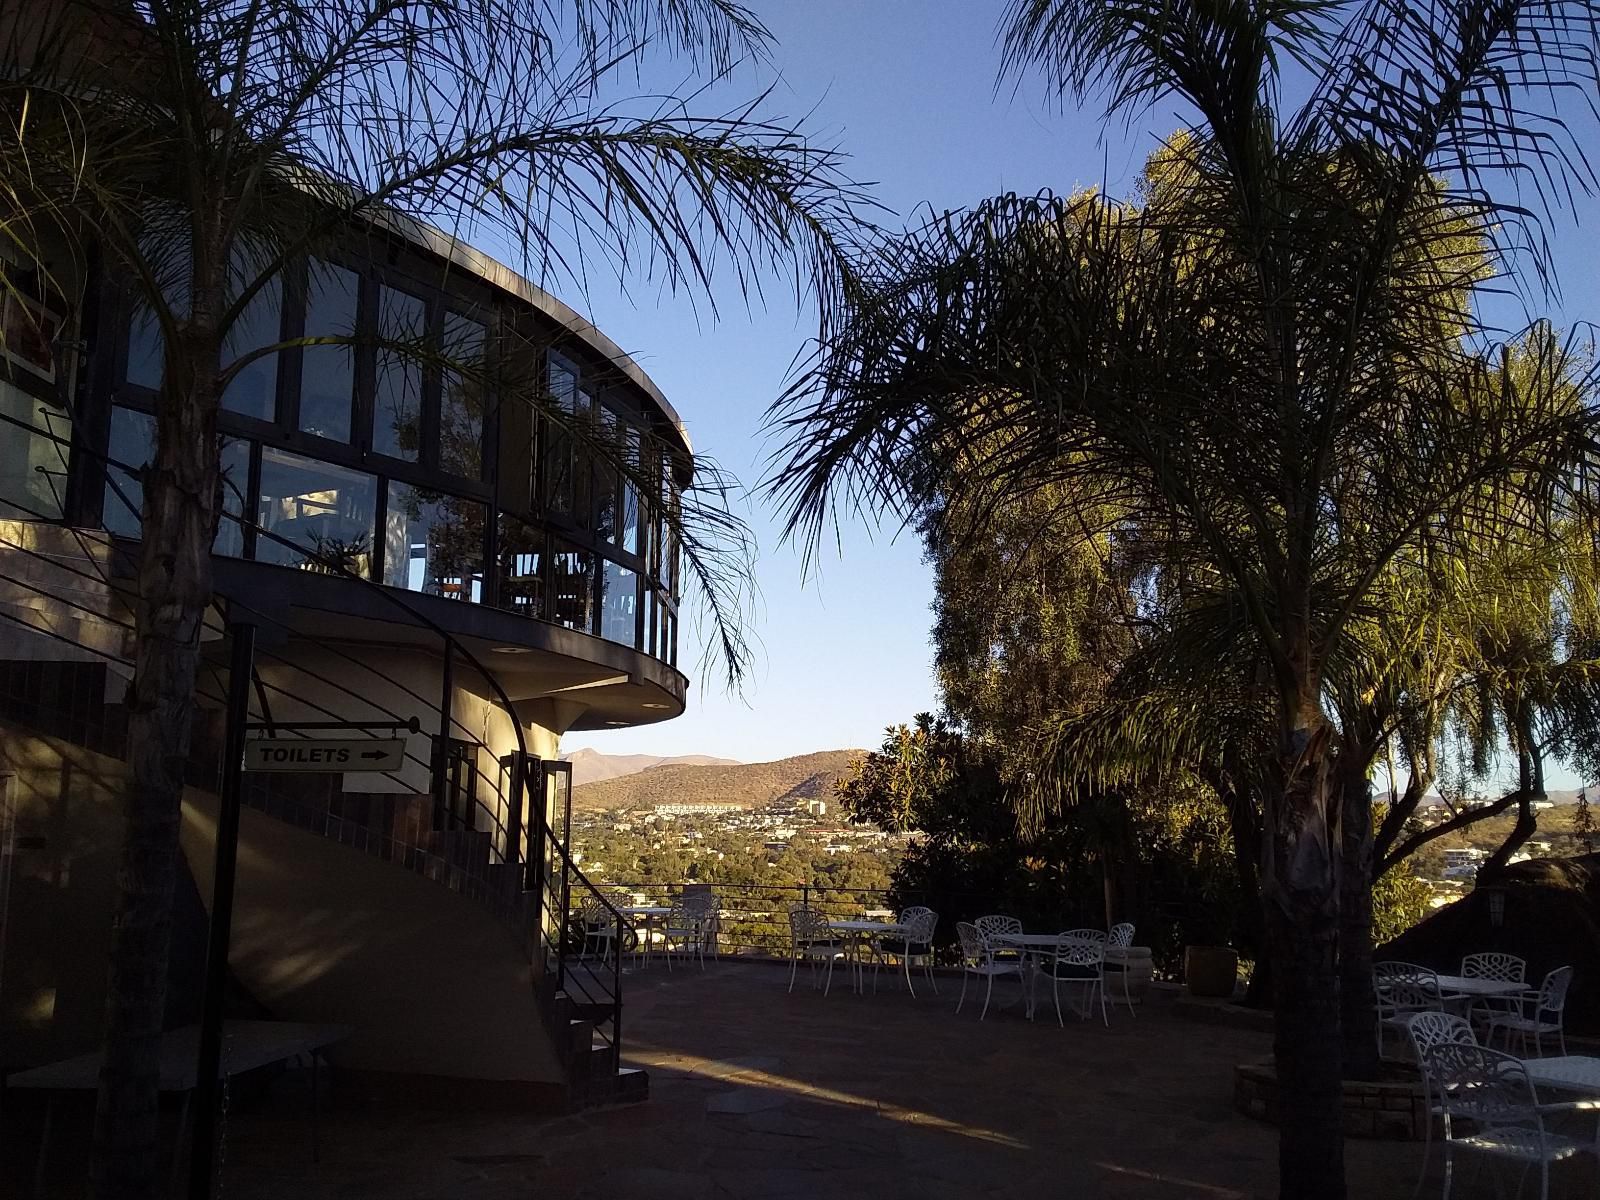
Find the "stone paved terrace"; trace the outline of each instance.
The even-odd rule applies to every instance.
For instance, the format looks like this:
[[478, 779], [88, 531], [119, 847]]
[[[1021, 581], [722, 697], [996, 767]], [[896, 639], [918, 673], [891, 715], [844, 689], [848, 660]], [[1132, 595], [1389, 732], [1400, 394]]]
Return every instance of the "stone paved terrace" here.
[[[658, 964], [627, 976], [627, 1058], [652, 1072], [650, 1102], [536, 1121], [505, 1115], [462, 1117], [336, 1112], [326, 1121], [322, 1164], [309, 1163], [303, 1110], [283, 1103], [231, 1118], [223, 1196], [245, 1200], [377, 1197], [448, 1200], [712, 1200], [716, 1198], [874, 1200], [993, 1197], [1143, 1197], [1197, 1200], [1274, 1196], [1275, 1132], [1232, 1111], [1232, 1065], [1267, 1054], [1267, 1034], [1194, 1022], [1159, 1000], [1132, 1019], [1125, 1009], [1110, 1022], [1056, 1025], [1052, 1010], [1030, 1025], [1017, 1009], [995, 1012], [980, 1024], [972, 1002], [956, 1016], [950, 979], [940, 979], [942, 995], [911, 998], [885, 975], [877, 995], [854, 996], [838, 974], [831, 997], [811, 990], [802, 974], [793, 995], [785, 994], [786, 968], [725, 962], [669, 973]], [[1348, 1155], [1351, 1200], [1411, 1196], [1421, 1150], [1417, 1144], [1349, 1142]], [[1593, 1175], [1585, 1172], [1553, 1195], [1592, 1195]], [[1437, 1152], [1425, 1195], [1438, 1195]], [[1492, 1194], [1469, 1186], [1458, 1195]]]

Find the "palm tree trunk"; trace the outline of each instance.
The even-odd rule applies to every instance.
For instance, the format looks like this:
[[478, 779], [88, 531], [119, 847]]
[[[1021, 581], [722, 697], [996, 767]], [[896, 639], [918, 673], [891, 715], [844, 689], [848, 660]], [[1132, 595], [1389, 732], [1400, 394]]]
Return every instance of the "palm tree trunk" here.
[[1339, 875], [1339, 953], [1341, 1021], [1344, 1078], [1359, 1080], [1376, 1080], [1380, 1065], [1373, 1029], [1375, 997], [1372, 984], [1373, 942], [1372, 866], [1374, 853], [1369, 767], [1375, 755], [1365, 744], [1347, 744], [1338, 755], [1334, 773], [1341, 806], [1342, 859]]
[[180, 859], [181, 798], [194, 706], [194, 690], [204, 616], [211, 594], [211, 549], [217, 506], [217, 338], [186, 332], [186, 346], [167, 353], [167, 380], [158, 403], [156, 459], [143, 478], [143, 523], [135, 613], [136, 633], [135, 675], [128, 692], [128, 756], [130, 775], [125, 838], [118, 880], [119, 895], [112, 942], [104, 1053], [90, 1169], [96, 1200], [153, 1200], [161, 1177], [158, 1132], [158, 1055], [163, 1022], [174, 894]]
[[1328, 729], [1322, 724], [1292, 729], [1280, 758], [1281, 784], [1269, 801], [1262, 881], [1265, 931], [1273, 965], [1275, 1000], [1274, 1052], [1280, 1088], [1279, 1178], [1281, 1200], [1341, 1200], [1345, 1196], [1342, 1136], [1342, 1085], [1338, 966], [1337, 799], [1328, 783]]

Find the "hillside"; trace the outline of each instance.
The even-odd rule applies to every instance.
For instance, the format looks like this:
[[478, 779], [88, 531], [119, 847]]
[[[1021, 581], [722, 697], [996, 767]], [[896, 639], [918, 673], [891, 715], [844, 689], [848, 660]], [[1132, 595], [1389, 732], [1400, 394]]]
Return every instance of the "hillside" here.
[[628, 755], [609, 755], [586, 747], [562, 757], [572, 764], [574, 787], [633, 774], [663, 765], [738, 765], [737, 760], [701, 755], [666, 757], [640, 754]]
[[668, 803], [725, 803], [756, 807], [782, 800], [818, 798], [831, 801], [835, 781], [848, 771], [850, 760], [862, 751], [843, 749], [813, 753], [766, 763], [722, 765], [665, 764], [620, 777], [589, 783], [573, 790], [575, 809], [645, 808]]

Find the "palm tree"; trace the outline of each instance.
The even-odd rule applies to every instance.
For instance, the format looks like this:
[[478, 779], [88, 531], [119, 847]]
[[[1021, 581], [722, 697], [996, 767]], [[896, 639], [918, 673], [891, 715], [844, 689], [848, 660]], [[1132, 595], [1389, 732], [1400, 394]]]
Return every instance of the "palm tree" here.
[[[1594, 90], [1596, 5], [1373, 0], [1356, 7], [1313, 0], [1231, 0], [1179, 6], [1160, 0], [1015, 0], [1006, 22], [1006, 70], [1019, 77], [1036, 70], [1056, 96], [1104, 91], [1121, 114], [1174, 95], [1194, 118], [1134, 206], [1094, 197], [1002, 197], [883, 242], [835, 335], [823, 341], [774, 417], [788, 444], [770, 482], [795, 534], [814, 540], [837, 507], [909, 510], [936, 481], [992, 497], [1062, 486], [1087, 506], [1114, 503], [1142, 527], [1170, 530], [1170, 570], [1206, 577], [1259, 642], [1274, 737], [1255, 769], [1263, 804], [1262, 905], [1276, 995], [1275, 1057], [1283, 1089], [1279, 1184], [1285, 1198], [1343, 1195], [1338, 990], [1339, 802], [1330, 778], [1337, 732], [1325, 709], [1325, 674], [1397, 552], [1420, 542], [1448, 548], [1483, 507], [1538, 493], [1574, 507], [1593, 425], [1588, 407], [1570, 405], [1569, 380], [1587, 396], [1592, 370], [1566, 345], [1513, 379], [1467, 303], [1487, 264], [1459, 244], [1463, 220], [1491, 247], [1490, 269], [1549, 273], [1540, 215], [1505, 189], [1508, 175], [1553, 189], [1590, 178], [1582, 154], [1548, 108], [1569, 89]], [[1308, 76], [1309, 95], [1297, 108], [1285, 103], [1284, 63]], [[964, 454], [953, 434], [977, 429], [985, 457]]]
[[[11, 288], [16, 255], [29, 270], [49, 270], [48, 242], [121, 282], [165, 344], [154, 459], [144, 470], [135, 678], [128, 697], [131, 782], [92, 1173], [100, 1197], [151, 1197], [156, 1187], [157, 1059], [178, 848], [179, 803], [203, 613], [211, 598], [210, 549], [219, 511], [218, 402], [232, 378], [285, 343], [230, 354], [230, 334], [286, 267], [315, 256], [354, 229], [426, 223], [495, 233], [521, 250], [528, 274], [582, 280], [593, 270], [654, 272], [672, 287], [707, 288], [720, 270], [750, 291], [775, 266], [830, 312], [847, 266], [841, 248], [857, 199], [831, 150], [812, 146], [794, 127], [759, 122], [752, 106], [707, 117], [670, 98], [602, 102], [603, 88], [650, 51], [679, 55], [708, 79], [765, 50], [767, 31], [734, 0], [577, 0], [461, 0], [440, 5], [397, 0], [323, 0], [311, 5], [201, 0], [6, 0], [0, 7], [0, 100], [8, 146], [0, 161], [0, 295]], [[708, 591], [735, 669], [740, 645], [715, 555], [716, 537], [742, 530], [717, 503], [659, 500]], [[383, 350], [419, 358], [442, 351], [392, 337]], [[649, 496], [661, 483], [603, 445]], [[561, 413], [527, 386], [522, 395], [557, 423]], [[443, 364], [468, 378], [476, 368], [464, 362]]]

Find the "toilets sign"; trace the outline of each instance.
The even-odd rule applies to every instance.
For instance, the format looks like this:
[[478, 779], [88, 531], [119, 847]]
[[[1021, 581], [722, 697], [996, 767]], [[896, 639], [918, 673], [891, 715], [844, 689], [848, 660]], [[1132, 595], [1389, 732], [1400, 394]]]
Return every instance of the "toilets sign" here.
[[311, 738], [248, 738], [245, 743], [244, 770], [260, 772], [392, 772], [402, 768], [407, 743], [404, 738], [339, 740]]

